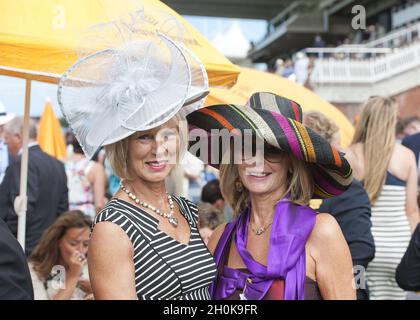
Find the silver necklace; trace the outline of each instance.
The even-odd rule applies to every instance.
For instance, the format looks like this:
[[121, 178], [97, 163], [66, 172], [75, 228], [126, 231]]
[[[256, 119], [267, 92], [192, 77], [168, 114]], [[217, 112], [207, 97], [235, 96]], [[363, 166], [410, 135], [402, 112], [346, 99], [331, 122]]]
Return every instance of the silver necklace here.
[[272, 223], [271, 221], [270, 223], [265, 226], [263, 226], [258, 228], [254, 228], [252, 225], [251, 228], [257, 236], [258, 236], [264, 233]]
[[120, 188], [127, 194], [130, 199], [132, 199], [135, 203], [140, 205], [151, 210], [157, 214], [167, 219], [168, 219], [169, 223], [174, 227], [178, 227], [178, 220], [174, 215], [174, 206], [173, 201], [171, 195], [167, 193], [167, 196], [169, 204], [170, 209], [170, 213], [166, 213], [145, 202], [140, 200], [137, 196], [128, 189], [126, 188], [122, 182], [120, 182]]

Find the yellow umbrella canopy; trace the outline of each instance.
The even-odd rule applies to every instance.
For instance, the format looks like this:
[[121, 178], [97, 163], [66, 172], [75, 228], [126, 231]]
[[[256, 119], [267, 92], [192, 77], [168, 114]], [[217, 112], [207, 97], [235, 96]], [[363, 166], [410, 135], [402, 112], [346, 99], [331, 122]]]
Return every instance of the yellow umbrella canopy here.
[[66, 146], [60, 123], [54, 112], [50, 101], [47, 101], [45, 105], [43, 113], [40, 120], [38, 131], [38, 135], [37, 139], [40, 146], [43, 151], [60, 160], [64, 160], [66, 156]]
[[[104, 48], [98, 48], [97, 38], [91, 38], [92, 43], [81, 38], [87, 29], [100, 25], [106, 25], [119, 20], [123, 16], [133, 19], [141, 14], [149, 26], [149, 30], [141, 29], [144, 36], [153, 35], [157, 29], [184, 45], [200, 59], [207, 71], [210, 86], [230, 86], [234, 84], [239, 72], [238, 68], [229, 61], [219, 52], [196, 30], [181, 17], [164, 4], [157, 0], [25, 0], [14, 0], [12, 1], [0, 1], [0, 75], [18, 77], [26, 79], [24, 120], [20, 189], [19, 195], [15, 200], [15, 210], [19, 218], [18, 223], [18, 239], [23, 247], [25, 242], [26, 220], [28, 156], [30, 99], [31, 93], [31, 81], [35, 80], [53, 83], [57, 83], [61, 74], [77, 61], [80, 51], [85, 53]], [[128, 19], [126, 27], [134, 27]]]
[[88, 41], [80, 39], [93, 25], [98, 26], [117, 20], [124, 16], [130, 19], [140, 16], [146, 21], [150, 29], [142, 30], [144, 37], [155, 28], [166, 34], [175, 40], [182, 43], [199, 58], [207, 70], [211, 86], [230, 86], [235, 83], [239, 70], [215, 48], [195, 29], [183, 18], [163, 3], [157, 0], [44, 0], [40, 1], [30, 0], [0, 1], [0, 70], [0, 74], [8, 74], [14, 76], [22, 76], [14, 72], [24, 70], [49, 75], [60, 75], [78, 59], [77, 53], [81, 46], [89, 45]]
[[308, 89], [287, 79], [269, 73], [247, 68], [240, 68], [240, 74], [237, 82], [231, 89], [215, 88], [211, 88], [210, 93], [206, 100], [206, 105], [225, 103], [244, 105], [252, 94], [259, 91], [270, 92], [280, 95], [297, 102], [302, 106], [303, 112], [311, 110], [316, 110], [322, 112], [336, 123], [340, 129], [341, 143], [343, 147], [347, 147], [350, 143], [354, 132], [353, 126], [344, 114], [337, 108]]

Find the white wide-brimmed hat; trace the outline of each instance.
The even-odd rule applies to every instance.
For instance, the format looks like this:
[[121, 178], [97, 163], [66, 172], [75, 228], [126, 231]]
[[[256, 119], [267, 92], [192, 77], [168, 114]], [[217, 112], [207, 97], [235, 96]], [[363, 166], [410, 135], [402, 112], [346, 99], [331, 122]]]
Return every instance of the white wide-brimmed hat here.
[[155, 36], [139, 38], [124, 42], [115, 47], [97, 51], [80, 59], [64, 73], [60, 80], [58, 88], [58, 101], [62, 111], [87, 157], [91, 158], [101, 146], [108, 145], [126, 138], [135, 132], [154, 128], [168, 121], [180, 111], [185, 115], [201, 107], [209, 91], [207, 74], [202, 64], [191, 52], [162, 33], [156, 32]]
[[16, 115], [13, 113], [7, 112], [2, 102], [0, 100], [0, 125], [3, 125], [7, 123], [13, 119]]

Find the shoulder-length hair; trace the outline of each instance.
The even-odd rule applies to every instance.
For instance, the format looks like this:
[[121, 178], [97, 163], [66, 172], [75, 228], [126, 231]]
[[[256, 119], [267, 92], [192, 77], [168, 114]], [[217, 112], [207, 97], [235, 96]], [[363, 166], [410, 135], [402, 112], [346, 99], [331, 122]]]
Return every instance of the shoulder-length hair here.
[[68, 230], [72, 228], [91, 228], [92, 222], [90, 218], [84, 215], [82, 211], [77, 210], [73, 210], [64, 213], [60, 216], [57, 219], [44, 233], [38, 244], [33, 251], [29, 258], [29, 260], [32, 264], [35, 271], [41, 280], [45, 281], [50, 278], [53, 266], [59, 263], [60, 256], [59, 243]]
[[392, 98], [376, 96], [369, 98], [363, 107], [362, 112], [356, 127], [354, 136], [351, 144], [363, 143], [364, 163], [364, 186], [369, 196], [371, 203], [374, 204], [378, 198], [382, 188], [385, 182], [387, 169], [396, 143], [396, 129], [398, 110], [397, 102]]
[[[115, 174], [122, 179], [130, 180], [131, 179], [130, 175], [128, 171], [127, 163], [128, 159], [128, 148], [130, 136], [126, 138], [109, 145], [105, 146], [106, 155]], [[182, 159], [187, 151], [188, 141], [188, 128], [187, 123], [185, 117], [179, 113], [167, 122], [175, 121], [179, 136], [179, 141], [177, 159], [177, 163], [180, 163], [180, 159]]]
[[[287, 176], [286, 184], [287, 184], [285, 195], [289, 195], [291, 201], [300, 205], [308, 205], [314, 192], [314, 184], [313, 177], [310, 171], [309, 165], [305, 162], [285, 153], [282, 155], [290, 157], [291, 171]], [[250, 203], [250, 195], [248, 190], [244, 186], [242, 191], [238, 191], [235, 185], [236, 182], [241, 180], [240, 179], [238, 168], [238, 164], [234, 164], [233, 161], [226, 161], [226, 157], [220, 166], [220, 186], [223, 197], [230, 205], [233, 208], [234, 216], [238, 216]], [[228, 155], [224, 154], [224, 157], [233, 155], [230, 150]]]

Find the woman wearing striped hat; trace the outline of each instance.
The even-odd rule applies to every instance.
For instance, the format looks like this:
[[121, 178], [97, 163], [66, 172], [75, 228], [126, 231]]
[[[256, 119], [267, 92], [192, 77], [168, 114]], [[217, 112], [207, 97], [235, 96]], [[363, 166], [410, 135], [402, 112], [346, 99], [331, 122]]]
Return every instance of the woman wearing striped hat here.
[[[303, 126], [301, 107], [293, 101], [268, 93], [256, 93], [251, 98], [247, 106], [221, 105], [212, 106], [198, 110], [187, 116], [191, 128], [198, 128], [212, 134], [213, 143], [215, 129], [242, 133], [241, 148], [227, 148], [223, 156], [217, 159], [222, 162], [214, 165], [219, 166], [222, 194], [234, 209], [236, 219], [219, 227], [209, 241], [209, 247], [215, 258], [218, 269], [218, 275], [211, 288], [212, 299], [290, 300], [317, 299], [355, 299], [351, 256], [346, 242], [338, 225], [332, 216], [322, 213], [318, 214], [308, 206], [311, 198], [327, 198], [340, 194], [346, 190], [352, 181], [352, 170], [345, 158], [334, 147], [313, 131]], [[221, 144], [210, 143], [211, 160], [215, 159], [214, 149], [220, 150]], [[252, 139], [246, 139], [246, 132], [251, 132]], [[252, 152], [248, 153], [247, 146], [252, 147]], [[233, 161], [239, 158], [243, 161]]]

